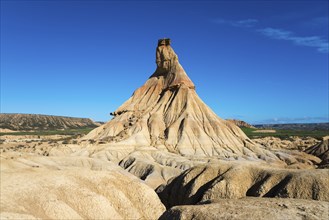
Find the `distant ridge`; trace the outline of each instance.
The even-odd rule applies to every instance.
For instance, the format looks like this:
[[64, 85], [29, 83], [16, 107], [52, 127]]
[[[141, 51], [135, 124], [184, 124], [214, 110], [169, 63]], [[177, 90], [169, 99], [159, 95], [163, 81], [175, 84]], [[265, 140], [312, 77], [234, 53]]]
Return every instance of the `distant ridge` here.
[[288, 130], [328, 130], [329, 133], [329, 122], [325, 122], [327, 123], [301, 123], [283, 124], [261, 124], [253, 125], [257, 128], [262, 129], [269, 129]]
[[226, 120], [235, 124], [235, 125], [241, 128], [242, 127], [251, 128], [255, 128], [254, 126], [244, 121], [235, 119], [228, 119]]
[[9, 129], [15, 131], [43, 130], [52, 130], [71, 129], [91, 127], [96, 127], [100, 126], [100, 123], [97, 123], [92, 120], [88, 118], [80, 118], [63, 116], [59, 116], [36, 114], [22, 114], [16, 113], [14, 114], [10, 113], [0, 113], [0, 129]]

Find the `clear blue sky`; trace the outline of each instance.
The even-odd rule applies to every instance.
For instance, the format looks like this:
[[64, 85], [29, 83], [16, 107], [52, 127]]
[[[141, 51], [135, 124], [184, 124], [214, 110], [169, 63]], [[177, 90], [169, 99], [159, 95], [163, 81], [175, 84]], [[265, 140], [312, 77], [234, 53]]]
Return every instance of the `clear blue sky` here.
[[310, 122], [328, 122], [328, 92], [328, 1], [310, 0], [306, 1], [140, 1], [53, 1], [1, 1], [1, 113], [32, 113], [84, 117], [105, 121], [110, 119], [109, 113], [113, 111], [129, 98], [135, 89], [142, 85], [155, 70], [155, 49], [158, 38], [169, 37], [182, 65], [195, 84], [198, 95], [222, 118], [238, 118], [251, 123]]

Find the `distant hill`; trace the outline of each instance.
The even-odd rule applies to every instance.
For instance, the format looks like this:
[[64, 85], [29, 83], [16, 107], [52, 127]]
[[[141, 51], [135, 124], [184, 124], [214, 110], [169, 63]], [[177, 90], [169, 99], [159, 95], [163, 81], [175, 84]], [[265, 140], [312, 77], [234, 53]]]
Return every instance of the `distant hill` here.
[[244, 121], [235, 119], [227, 119], [227, 121], [234, 123], [236, 125], [241, 128], [242, 127], [251, 128], [255, 128], [254, 126]]
[[9, 129], [15, 131], [19, 131], [42, 130], [55, 130], [85, 128], [89, 128], [96, 127], [100, 126], [100, 123], [97, 123], [90, 119], [86, 118], [65, 117], [61, 116], [42, 115], [38, 114], [8, 114], [0, 114], [0, 129]]
[[265, 124], [253, 125], [257, 128], [260, 129], [267, 129], [284, 130], [303, 130], [307, 131], [318, 130], [328, 130], [328, 135], [329, 133], [329, 123], [297, 123], [293, 124]]

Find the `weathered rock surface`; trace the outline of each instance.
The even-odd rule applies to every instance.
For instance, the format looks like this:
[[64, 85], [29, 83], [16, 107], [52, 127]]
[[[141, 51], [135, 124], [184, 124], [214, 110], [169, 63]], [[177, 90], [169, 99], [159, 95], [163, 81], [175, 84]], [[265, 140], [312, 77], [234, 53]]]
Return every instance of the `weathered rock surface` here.
[[94, 128], [92, 127], [97, 127], [101, 124], [95, 122], [90, 119], [86, 118], [76, 118], [72, 117], [54, 116], [49, 115], [29, 114], [0, 114], [0, 128], [4, 129], [8, 129], [16, 131], [42, 130], [57, 129], [69, 129], [89, 127]]
[[272, 220], [283, 219], [287, 220], [300, 219], [328, 219], [329, 213], [329, 203], [322, 201], [315, 201], [296, 199], [265, 198], [258, 199], [253, 198], [247, 198], [243, 199], [221, 199], [216, 201], [215, 203], [203, 205], [195, 205], [175, 206], [165, 212], [160, 218], [160, 220], [170, 220], [174, 219], [189, 220], [201, 220], [234, 219], [238, 220], [245, 219], [263, 220], [264, 219]]
[[261, 138], [253, 139], [253, 141], [261, 145], [266, 149], [274, 153], [280, 160], [285, 162], [287, 168], [300, 169], [307, 169], [314, 168], [321, 163], [321, 160], [316, 154], [312, 155], [308, 153], [303, 152], [303, 150], [320, 142], [318, 140], [311, 137], [302, 138], [298, 137], [291, 137], [286, 140], [274, 137], [265, 137]]
[[320, 141], [314, 138], [310, 137], [303, 138], [297, 137], [290, 137], [290, 138], [286, 140], [275, 137], [263, 137], [265, 138], [260, 138], [252, 139], [254, 142], [262, 145], [267, 149], [278, 149], [297, 150], [302, 151], [320, 142]]
[[[119, 164], [121, 167], [138, 177], [145, 181], [145, 183], [155, 189], [161, 185], [161, 187], [166, 186], [169, 180], [179, 175], [184, 171], [198, 165], [205, 165], [212, 162], [216, 164], [219, 160], [217, 158], [205, 157], [195, 157], [191, 156], [189, 157], [176, 154], [164, 151], [151, 149], [145, 149], [132, 152], [121, 160]], [[265, 163], [263, 160], [258, 163]]]
[[185, 158], [175, 154], [158, 151], [152, 151], [136, 151], [130, 154], [122, 160], [119, 164], [124, 169], [138, 177], [146, 182], [146, 184], [150, 186], [154, 189], [162, 184], [166, 185], [169, 179], [178, 176], [182, 172], [187, 169], [193, 167], [195, 163]]
[[284, 161], [286, 165], [285, 168], [294, 169], [312, 169], [317, 168], [318, 165], [321, 161], [321, 159], [315, 156], [296, 150], [290, 150], [280, 149], [282, 150], [275, 149], [270, 150], [282, 161]]
[[313, 146], [306, 149], [305, 152], [309, 154], [311, 154], [318, 157], [322, 160], [319, 164], [320, 168], [329, 168], [329, 136], [325, 136], [321, 142]]
[[90, 158], [68, 157], [22, 157], [14, 159], [1, 158], [1, 219], [95, 219], [156, 219], [166, 210], [154, 191], [138, 179], [114, 164]]
[[243, 198], [247, 196], [260, 197], [276, 197], [320, 200], [325, 201], [329, 201], [329, 170], [305, 170], [277, 169], [262, 165], [258, 163], [248, 162], [231, 162], [221, 162], [219, 163], [193, 167], [174, 179], [164, 188], [157, 190], [160, 197], [164, 204], [168, 207], [179, 205], [191, 205], [224, 198], [229, 199]]

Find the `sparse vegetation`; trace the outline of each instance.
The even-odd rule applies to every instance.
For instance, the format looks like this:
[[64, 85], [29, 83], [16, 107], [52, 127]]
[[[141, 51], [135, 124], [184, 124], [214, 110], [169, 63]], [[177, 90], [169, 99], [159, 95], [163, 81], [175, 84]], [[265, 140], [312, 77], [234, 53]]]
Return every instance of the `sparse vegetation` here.
[[270, 137], [268, 136], [277, 137], [283, 139], [290, 139], [288, 138], [292, 136], [305, 137], [312, 137], [317, 139], [321, 139], [323, 137], [327, 135], [329, 135], [329, 131], [327, 130], [276, 130], [276, 132], [274, 133], [269, 133], [263, 132], [265, 133], [259, 132], [255, 133], [253, 132], [259, 129], [241, 127], [243, 128], [241, 128], [248, 137], [252, 139], [255, 138]]
[[7, 135], [35, 135], [39, 136], [52, 135], [83, 135], [88, 133], [95, 128], [91, 128], [87, 127], [87, 128], [76, 129], [60, 130], [49, 130], [33, 131], [15, 132], [0, 132], [0, 136]]

